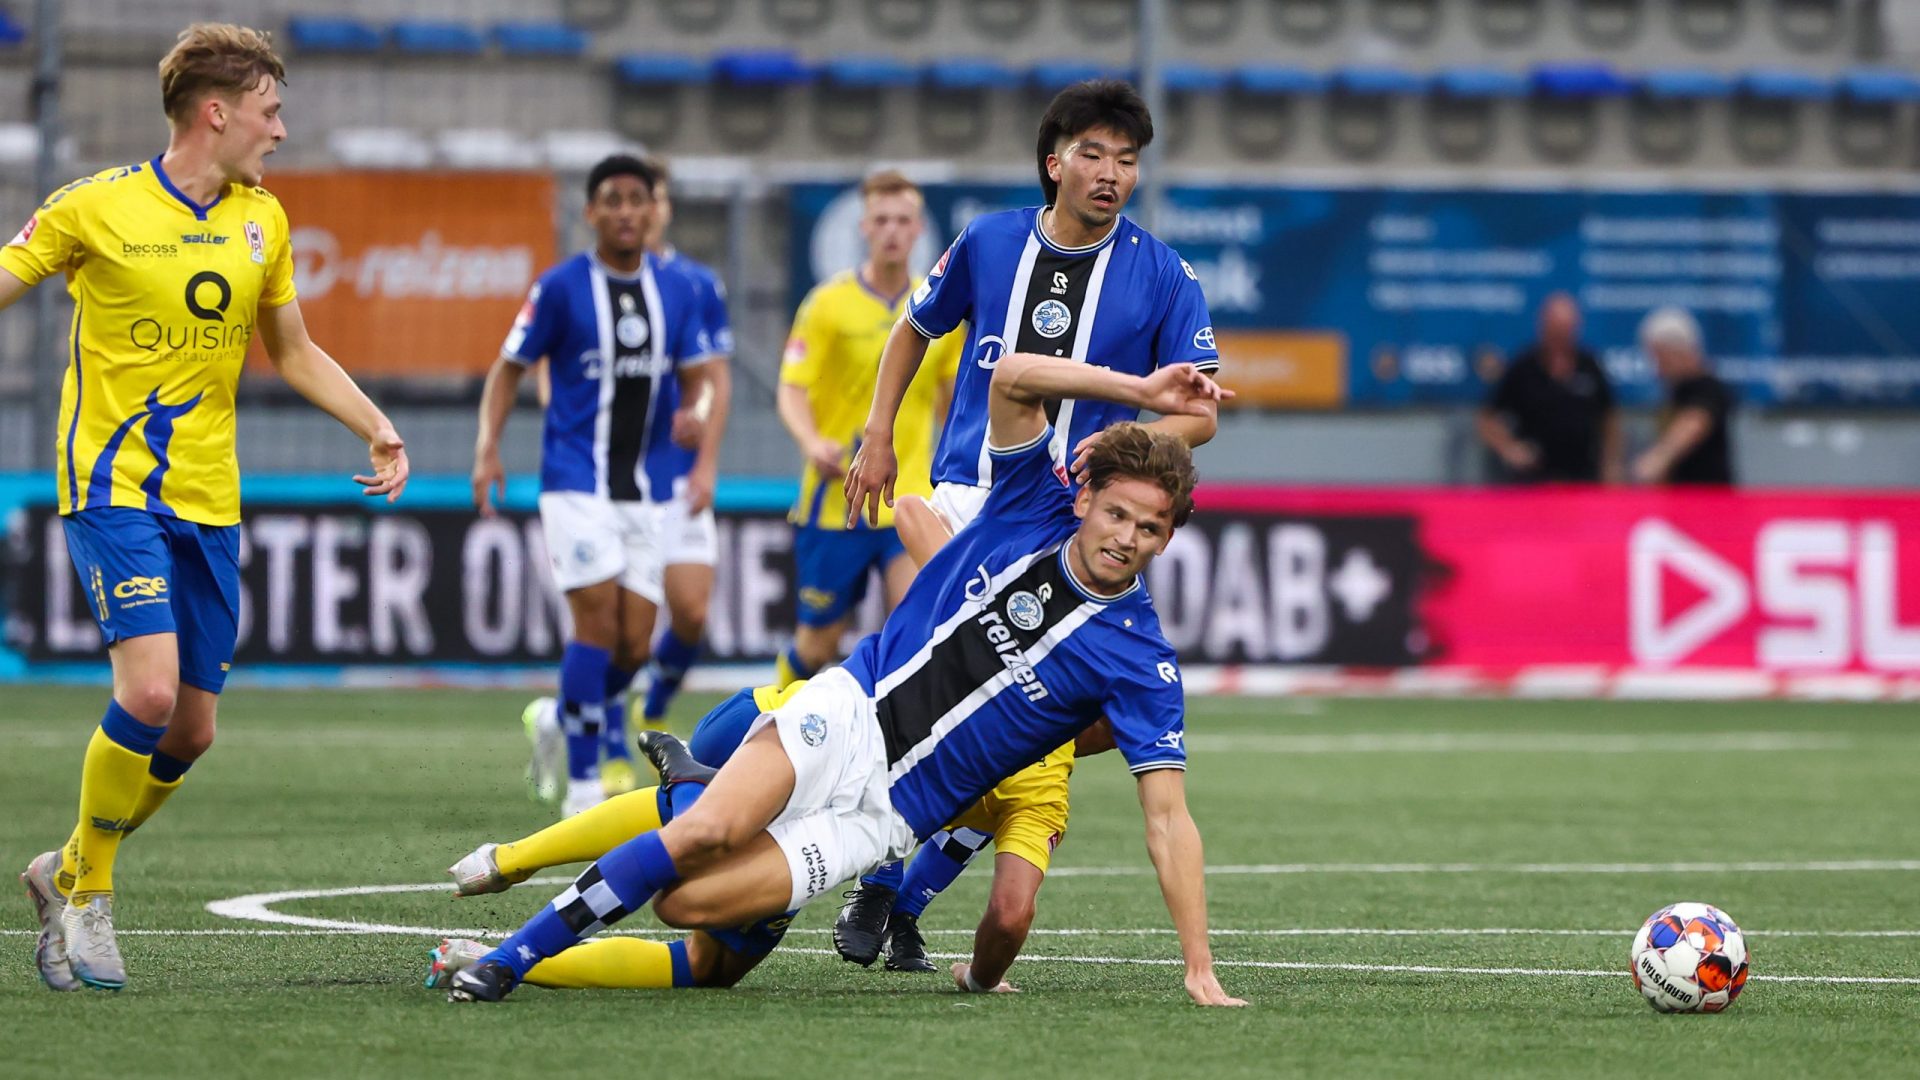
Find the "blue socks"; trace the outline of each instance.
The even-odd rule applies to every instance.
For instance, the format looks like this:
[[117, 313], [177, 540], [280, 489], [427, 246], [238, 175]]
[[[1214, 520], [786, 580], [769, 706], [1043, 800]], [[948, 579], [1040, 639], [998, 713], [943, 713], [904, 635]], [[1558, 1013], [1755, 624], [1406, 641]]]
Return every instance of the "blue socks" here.
[[873, 885], [888, 888], [898, 892], [902, 886], [904, 873], [904, 862], [897, 860], [882, 864], [870, 873], [861, 878], [862, 885]]
[[115, 701], [110, 699], [100, 725], [102, 732], [114, 743], [136, 755], [145, 756], [151, 755], [165, 730], [165, 726], [152, 726], [142, 723]]
[[652, 660], [649, 665], [650, 679], [643, 710], [644, 719], [651, 722], [663, 719], [673, 697], [679, 690], [688, 670], [699, 657], [700, 641], [686, 642], [669, 629], [656, 645]]
[[149, 774], [157, 781], [163, 783], [172, 783], [181, 779], [191, 766], [192, 762], [179, 759], [156, 749], [151, 756], [149, 764]]
[[[943, 829], [924, 844], [914, 856], [906, 872], [894, 910], [917, 918], [932, 900], [951, 885], [990, 838], [970, 830], [961, 830], [962, 836]], [[970, 843], [976, 836], [979, 843]]]
[[570, 640], [563, 651], [560, 679], [560, 720], [566, 736], [569, 780], [593, 779], [598, 764], [602, 726], [605, 718], [605, 703], [610, 655], [607, 650]]
[[[582, 873], [576, 881], [483, 959], [508, 965], [518, 982], [543, 959], [554, 956], [617, 922], [647, 904], [656, 893], [680, 877], [657, 832], [647, 832], [611, 850]], [[679, 985], [680, 966], [676, 962], [675, 981]]]
[[634, 672], [610, 664], [607, 673], [602, 732], [602, 747], [605, 758], [632, 760], [632, 750], [627, 738], [627, 711], [626, 692], [633, 679]]

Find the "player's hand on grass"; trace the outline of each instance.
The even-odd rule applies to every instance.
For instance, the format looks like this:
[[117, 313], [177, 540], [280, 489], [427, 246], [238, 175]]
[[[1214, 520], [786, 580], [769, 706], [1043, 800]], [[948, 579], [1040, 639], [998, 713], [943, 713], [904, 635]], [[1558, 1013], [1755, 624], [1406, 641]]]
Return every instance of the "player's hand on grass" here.
[[1004, 979], [992, 988], [976, 989], [969, 979], [970, 965], [962, 961], [954, 964], [951, 970], [957, 988], [964, 993], [1018, 993], [1021, 992]]
[[877, 527], [882, 503], [889, 508], [894, 505], [894, 487], [897, 474], [897, 463], [890, 438], [867, 439], [862, 443], [848, 468], [844, 491], [848, 509], [847, 528], [856, 528], [864, 505], [870, 525]]
[[842, 444], [830, 439], [821, 438], [815, 440], [807, 449], [808, 460], [818, 472], [823, 481], [841, 477], [844, 472], [842, 461], [844, 450]]
[[1196, 1005], [1207, 1006], [1242, 1007], [1249, 1004], [1244, 1000], [1228, 996], [1221, 986], [1209, 965], [1203, 969], [1188, 969], [1185, 979], [1185, 985], [1191, 998]]
[[693, 514], [698, 514], [712, 507], [716, 485], [716, 466], [709, 462], [696, 464], [687, 476], [685, 495], [689, 512]]
[[371, 475], [356, 475], [352, 479], [363, 486], [363, 493], [368, 496], [386, 495], [388, 503], [394, 503], [403, 491], [409, 476], [410, 469], [403, 441], [392, 428], [383, 428], [369, 443], [369, 455], [373, 471]]
[[483, 518], [495, 516], [494, 502], [504, 502], [506, 478], [503, 466], [497, 451], [477, 452], [471, 477], [473, 505]]
[[1144, 378], [1143, 407], [1165, 416], [1211, 416], [1211, 405], [1235, 397], [1234, 392], [1223, 388], [1191, 364], [1178, 364], [1156, 370]]

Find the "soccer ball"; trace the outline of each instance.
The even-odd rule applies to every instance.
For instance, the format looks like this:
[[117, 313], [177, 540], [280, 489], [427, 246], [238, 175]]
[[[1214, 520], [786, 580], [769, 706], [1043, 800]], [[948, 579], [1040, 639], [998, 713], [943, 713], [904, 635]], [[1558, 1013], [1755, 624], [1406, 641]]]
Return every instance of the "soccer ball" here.
[[1686, 902], [1664, 907], [1649, 917], [1634, 939], [1631, 957], [1633, 983], [1655, 1010], [1662, 1012], [1720, 1012], [1732, 1004], [1748, 980], [1748, 953], [1743, 933], [1727, 914], [1706, 903]]

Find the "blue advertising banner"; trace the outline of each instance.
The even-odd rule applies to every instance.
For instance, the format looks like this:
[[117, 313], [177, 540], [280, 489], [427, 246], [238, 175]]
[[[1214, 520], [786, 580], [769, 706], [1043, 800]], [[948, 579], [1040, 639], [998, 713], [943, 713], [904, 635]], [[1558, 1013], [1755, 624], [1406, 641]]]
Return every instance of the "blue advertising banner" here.
[[[1586, 315], [1586, 338], [1627, 402], [1656, 402], [1660, 390], [1635, 338], [1640, 320], [1657, 305], [1683, 305], [1699, 319], [1718, 370], [1753, 404], [1920, 406], [1920, 196], [1863, 194], [1225, 188], [1173, 188], [1157, 232], [1190, 262], [1206, 289], [1230, 379], [1248, 404], [1381, 406], [1479, 401], [1510, 354], [1531, 341], [1536, 308], [1548, 294], [1565, 290], [1578, 298]], [[857, 194], [842, 184], [806, 184], [792, 189], [794, 303], [813, 282], [860, 259]], [[916, 258], [922, 272], [973, 215], [1035, 202], [1032, 185], [940, 185], [927, 189], [931, 229]]]

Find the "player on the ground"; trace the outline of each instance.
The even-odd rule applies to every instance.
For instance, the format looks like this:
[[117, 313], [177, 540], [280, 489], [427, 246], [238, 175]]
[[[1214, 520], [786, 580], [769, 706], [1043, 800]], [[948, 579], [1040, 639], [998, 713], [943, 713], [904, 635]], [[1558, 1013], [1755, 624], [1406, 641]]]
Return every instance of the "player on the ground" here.
[[[1176, 664], [1139, 577], [1190, 512], [1194, 478], [1189, 451], [1179, 439], [1135, 425], [1111, 432], [1090, 450], [1087, 483], [1076, 495], [1055, 479], [1045, 403], [1066, 396], [1125, 402], [1171, 415], [1205, 413], [1225, 392], [1191, 366], [1166, 367], [1143, 378], [1041, 356], [1021, 355], [1004, 359], [992, 382], [991, 449], [998, 471], [978, 527], [961, 533], [924, 569], [882, 631], [865, 639], [843, 665], [816, 677], [759, 719], [700, 797], [661, 828], [617, 846], [484, 960], [452, 977], [450, 999], [499, 1001], [537, 965], [649, 903], [668, 925], [706, 929], [738, 926], [796, 910], [843, 880], [930, 836], [995, 784], [1104, 716], [1138, 780], [1150, 854], [1186, 960], [1188, 992], [1200, 1004], [1238, 1004], [1219, 987], [1207, 942], [1202, 844], [1185, 804], [1183, 698]], [[967, 990], [984, 990], [962, 966], [955, 977]]]
[[[860, 448], [845, 483], [850, 515], [894, 506], [899, 533], [921, 559], [973, 519], [993, 480], [984, 404], [992, 369], [1003, 353], [1019, 351], [1066, 357], [1137, 375], [1187, 361], [1210, 373], [1220, 364], [1210, 319], [1195, 273], [1173, 250], [1121, 215], [1138, 181], [1138, 153], [1153, 139], [1152, 119], [1140, 97], [1123, 81], [1097, 80], [1071, 86], [1055, 97], [1039, 125], [1035, 160], [1047, 205], [977, 217], [949, 247], [888, 339]], [[1065, 746], [993, 794], [999, 808], [994, 887], [979, 937], [978, 961], [987, 969], [1015, 957], [1031, 923], [1035, 895], [1066, 825], [1073, 747]], [[849, 960], [869, 964], [884, 944], [891, 969], [930, 970], [913, 917], [954, 878], [987, 839], [978, 827], [945, 838], [917, 855], [911, 881], [894, 865], [868, 876], [835, 923], [836, 946]], [[931, 338], [951, 332], [964, 321], [969, 325], [967, 346], [934, 467], [934, 498], [895, 503], [898, 470], [893, 443], [902, 389], [914, 376]], [[1049, 401], [1055, 475], [1066, 484], [1100, 431], [1138, 413], [1123, 403]], [[1196, 447], [1214, 436], [1216, 412], [1163, 418], [1152, 424]]]
[[184, 31], [159, 66], [162, 103], [171, 130], [167, 149], [153, 160], [97, 173], [54, 192], [0, 254], [0, 309], [45, 278], [64, 273], [75, 304], [56, 446], [58, 504], [69, 552], [109, 652], [113, 695], [84, 755], [77, 826], [64, 848], [35, 858], [22, 876], [41, 922], [35, 958], [47, 987], [120, 989], [127, 980], [113, 925], [114, 867], [120, 841], [159, 810], [214, 739], [217, 704], [234, 654], [239, 604], [240, 491], [235, 452], [235, 389], [256, 329], [272, 364], [289, 385], [367, 442], [373, 469], [353, 479], [369, 494], [398, 498], [409, 476], [403, 443], [386, 417], [308, 335], [295, 294], [289, 223], [281, 206], [262, 186], [266, 158], [287, 135], [280, 113], [284, 67], [264, 32], [229, 24], [197, 24]]
[[[575, 630], [562, 655], [558, 707], [533, 710], [527, 725], [536, 745], [529, 779], [545, 798], [560, 794], [561, 759], [566, 777], [561, 812], [570, 815], [601, 800], [605, 790], [597, 775], [607, 701], [622, 694], [647, 657], [658, 607], [663, 598], [662, 507], [686, 486], [671, 446], [698, 441], [700, 458], [689, 475], [711, 476], [716, 434], [696, 413], [718, 396], [714, 345], [707, 334], [702, 296], [690, 276], [665, 270], [644, 248], [655, 206], [656, 175], [647, 163], [624, 154], [598, 162], [588, 177], [586, 217], [596, 236], [595, 246], [547, 271], [534, 286], [484, 384], [472, 481], [475, 506], [485, 515], [506, 480], [497, 445], [526, 366], [544, 357], [549, 361], [552, 385], [543, 434], [540, 512], [554, 583], [566, 596]], [[677, 380], [683, 404], [673, 411], [664, 387]]]
[[[897, 605], [916, 571], [893, 527], [889, 509], [869, 521], [849, 515], [841, 485], [846, 466], [859, 447], [859, 429], [872, 396], [881, 349], [916, 283], [909, 276], [908, 259], [924, 228], [924, 200], [918, 187], [898, 172], [886, 171], [869, 176], [860, 186], [863, 209], [859, 230], [869, 249], [866, 261], [815, 286], [799, 306], [784, 352], [777, 400], [780, 417], [799, 448], [804, 464], [798, 498], [788, 517], [793, 524], [798, 616], [793, 643], [778, 659], [778, 682], [783, 685], [812, 676], [837, 658], [839, 642], [875, 571], [881, 574], [888, 611]], [[901, 492], [931, 494], [929, 475], [936, 433], [943, 419], [958, 357], [959, 334], [950, 334], [929, 351], [933, 356], [907, 387], [898, 432]]]

